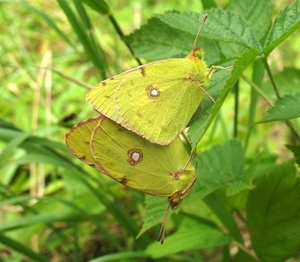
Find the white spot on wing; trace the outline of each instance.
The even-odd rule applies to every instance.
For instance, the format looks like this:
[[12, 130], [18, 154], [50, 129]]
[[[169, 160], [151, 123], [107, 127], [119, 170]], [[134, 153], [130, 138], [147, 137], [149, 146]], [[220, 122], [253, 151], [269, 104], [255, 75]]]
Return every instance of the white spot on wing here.
[[141, 162], [143, 157], [142, 151], [138, 149], [132, 149], [128, 150], [128, 158], [129, 156], [128, 160], [127, 160], [129, 164], [134, 166]]

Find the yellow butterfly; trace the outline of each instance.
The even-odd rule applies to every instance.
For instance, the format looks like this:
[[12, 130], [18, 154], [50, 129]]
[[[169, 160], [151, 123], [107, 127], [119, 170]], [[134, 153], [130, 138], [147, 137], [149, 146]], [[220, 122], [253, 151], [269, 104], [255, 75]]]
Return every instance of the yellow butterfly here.
[[[195, 181], [195, 170], [190, 162], [191, 158], [187, 152], [181, 140], [178, 138], [168, 145], [163, 146], [149, 142], [136, 134], [126, 129], [102, 115], [86, 120], [74, 126], [66, 135], [66, 143], [76, 157], [85, 163], [96, 169], [120, 183], [126, 186], [148, 194], [168, 197], [169, 203], [167, 210], [177, 208], [192, 186]], [[168, 212], [167, 211], [162, 225], [159, 239], [162, 243], [164, 239], [166, 221]]]
[[186, 58], [170, 59], [157, 61], [140, 66], [124, 72], [101, 82], [91, 90], [87, 95], [87, 101], [93, 106], [95, 110], [148, 140], [154, 143], [164, 145], [168, 144], [176, 138], [183, 130], [186, 127], [202, 100], [203, 93], [207, 94], [206, 90], [209, 84], [209, 70], [203, 59], [203, 54], [201, 49], [195, 47], [196, 41], [203, 25], [207, 17], [207, 14], [203, 20], [194, 43], [194, 48]]

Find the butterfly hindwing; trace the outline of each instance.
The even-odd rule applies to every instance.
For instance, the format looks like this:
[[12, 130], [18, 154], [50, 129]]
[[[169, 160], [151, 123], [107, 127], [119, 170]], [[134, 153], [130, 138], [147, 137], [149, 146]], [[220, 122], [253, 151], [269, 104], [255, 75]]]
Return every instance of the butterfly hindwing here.
[[[79, 159], [126, 186], [149, 194], [163, 196], [169, 196], [182, 191], [189, 185], [194, 178], [194, 168], [190, 163], [186, 168], [189, 158], [189, 156], [181, 141], [178, 139], [166, 146], [162, 146], [154, 144], [131, 132], [107, 118], [103, 116], [99, 116], [80, 123], [70, 130], [66, 137], [67, 144]], [[89, 135], [90, 139], [82, 139], [83, 136]]]

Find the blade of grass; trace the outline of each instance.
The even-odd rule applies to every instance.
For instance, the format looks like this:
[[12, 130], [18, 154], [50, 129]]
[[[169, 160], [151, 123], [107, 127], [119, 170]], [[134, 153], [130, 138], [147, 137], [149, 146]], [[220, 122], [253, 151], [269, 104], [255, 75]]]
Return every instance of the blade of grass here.
[[[73, 11], [70, 5], [70, 1], [61, 0], [57, 0], [68, 19], [84, 48], [87, 55], [94, 65], [99, 71], [103, 79], [107, 78], [106, 77], [105, 68], [106, 70], [106, 61], [104, 57], [103, 52], [99, 44], [96, 44], [95, 40], [93, 36], [93, 29], [90, 21], [81, 2], [77, 0], [73, 0], [76, 6], [77, 14]], [[77, 18], [78, 15], [81, 19]]]
[[25, 246], [14, 240], [13, 239], [6, 236], [1, 232], [0, 233], [0, 242], [6, 246], [18, 252], [27, 256], [27, 257], [36, 261], [43, 262], [49, 262], [50, 260], [40, 254], [37, 253]]

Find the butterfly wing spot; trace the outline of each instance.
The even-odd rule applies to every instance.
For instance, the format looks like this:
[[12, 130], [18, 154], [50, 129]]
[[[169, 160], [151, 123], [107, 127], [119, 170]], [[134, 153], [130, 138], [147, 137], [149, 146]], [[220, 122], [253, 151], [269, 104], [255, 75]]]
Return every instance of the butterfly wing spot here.
[[78, 156], [79, 160], [80, 160], [84, 162], [86, 158], [86, 155], [83, 155], [79, 157]]
[[102, 86], [105, 86], [106, 85], [106, 81], [102, 81], [104, 82], [101, 82]]
[[193, 76], [189, 75], [188, 77], [184, 78], [184, 80], [189, 82], [193, 82], [194, 80]]
[[126, 186], [128, 181], [127, 177], [125, 176], [123, 177], [119, 180], [117, 181], [120, 183]]
[[151, 85], [147, 87], [146, 88], [147, 94], [149, 98], [154, 99], [158, 98], [160, 96], [160, 92], [158, 88], [156, 88]]
[[[93, 163], [88, 163], [89, 166], [95, 169], [98, 169], [96, 168], [97, 166]], [[80, 160], [82, 160], [81, 158]]]
[[143, 158], [143, 155], [141, 150], [137, 149], [132, 149], [128, 150], [128, 154], [127, 152], [129, 158], [127, 159], [129, 160], [127, 160], [130, 165], [134, 166], [141, 162]]
[[142, 76], [146, 76], [145, 67], [143, 66], [141, 67], [140, 68]]
[[172, 173], [171, 174], [175, 180], [178, 180], [180, 176], [183, 172], [181, 169], [180, 171], [176, 171]]

